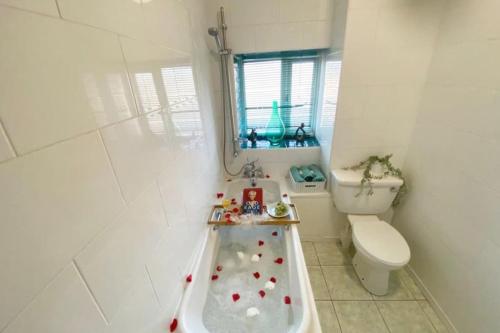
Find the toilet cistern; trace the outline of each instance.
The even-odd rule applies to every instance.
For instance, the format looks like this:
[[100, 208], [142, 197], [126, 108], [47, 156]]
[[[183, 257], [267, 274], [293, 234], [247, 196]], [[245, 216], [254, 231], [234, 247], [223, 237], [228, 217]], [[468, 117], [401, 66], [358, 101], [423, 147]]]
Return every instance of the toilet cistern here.
[[331, 173], [332, 177], [331, 188], [333, 200], [338, 211], [346, 213], [349, 222], [341, 236], [341, 241], [344, 248], [349, 247], [352, 241], [356, 249], [356, 253], [353, 259], [353, 266], [364, 287], [372, 293], [378, 295], [387, 295], [390, 271], [399, 269], [405, 266], [410, 260], [410, 250], [403, 236], [387, 222], [379, 220], [376, 214], [384, 213], [389, 209], [403, 181], [398, 178], [390, 176], [372, 181], [373, 193], [369, 195], [358, 195], [362, 176], [361, 171], [345, 170], [333, 170]]

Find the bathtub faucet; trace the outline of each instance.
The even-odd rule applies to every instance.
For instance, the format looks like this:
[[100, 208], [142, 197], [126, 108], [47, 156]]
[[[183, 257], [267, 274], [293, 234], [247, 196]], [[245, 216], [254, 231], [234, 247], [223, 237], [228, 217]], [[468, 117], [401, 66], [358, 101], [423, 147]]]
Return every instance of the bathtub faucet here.
[[244, 171], [243, 176], [245, 178], [250, 178], [250, 182], [252, 187], [255, 187], [257, 183], [257, 178], [261, 178], [265, 177], [263, 172], [262, 167], [257, 167], [255, 163], [259, 160], [255, 160], [251, 162], [247, 162], [244, 167]]

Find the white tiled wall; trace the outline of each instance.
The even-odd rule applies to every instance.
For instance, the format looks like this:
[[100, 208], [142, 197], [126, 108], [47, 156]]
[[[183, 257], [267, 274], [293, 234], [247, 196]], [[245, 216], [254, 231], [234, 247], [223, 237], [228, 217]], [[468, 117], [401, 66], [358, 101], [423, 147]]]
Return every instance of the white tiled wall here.
[[216, 26], [216, 14], [220, 6], [224, 6], [228, 28], [228, 47], [232, 49], [234, 53], [246, 53], [291, 50], [322, 48], [329, 48], [331, 43], [331, 19], [333, 14], [334, 0], [314, 0], [310, 1], [294, 0], [261, 0], [253, 1], [231, 0], [210, 0], [210, 10], [207, 14], [211, 25]]
[[[150, 2], [143, 1], [1, 0], [0, 6], [0, 198], [0, 332], [41, 332], [45, 333], [90, 332], [164, 332], [175, 311], [189, 262], [204, 229], [204, 222], [220, 177], [218, 151], [210, 86], [212, 81], [208, 47], [205, 42], [204, 1], [157, 0]], [[165, 85], [162, 69], [180, 67], [190, 72], [197, 91], [187, 97], [193, 107], [186, 113], [167, 97], [175, 85]]]
[[498, 309], [500, 305], [499, 269], [500, 241], [500, 184], [498, 174], [500, 167], [500, 94], [500, 22], [497, 17], [500, 7], [499, 1], [489, 0], [478, 3], [474, 1], [451, 1], [447, 2], [423, 94], [404, 169], [410, 179], [410, 193], [407, 201], [395, 217], [396, 225], [408, 240], [412, 251], [412, 266], [460, 332], [499, 332]]
[[400, 167], [403, 163], [415, 119], [417, 108], [439, 27], [444, 1], [401, 1], [397, 0], [367, 1], [349, 1], [344, 48], [340, 90], [332, 150], [332, 167], [337, 168], [354, 164], [372, 154], [394, 154], [393, 162]]

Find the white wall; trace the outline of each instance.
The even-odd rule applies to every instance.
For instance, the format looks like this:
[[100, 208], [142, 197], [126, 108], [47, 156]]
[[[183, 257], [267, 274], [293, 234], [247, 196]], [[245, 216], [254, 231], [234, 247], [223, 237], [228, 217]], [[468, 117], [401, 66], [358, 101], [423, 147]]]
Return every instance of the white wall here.
[[[163, 332], [174, 313], [190, 259], [199, 241], [220, 174], [210, 83], [212, 74], [205, 40], [204, 1], [157, 0], [142, 4], [138, 1], [68, 0], [0, 0], [0, 191], [0, 333], [28, 332], [65, 333], [70, 332]], [[190, 99], [199, 102], [185, 122], [173, 95], [172, 86], [163, 84], [161, 68], [192, 69], [196, 92]]]
[[396, 225], [408, 240], [412, 251], [412, 266], [460, 332], [500, 332], [498, 310], [500, 306], [500, 265], [500, 181], [498, 175], [500, 164], [500, 25], [498, 18], [500, 7], [499, 1], [490, 0], [479, 3], [474, 1], [448, 1], [445, 10], [434, 55], [429, 71], [404, 169], [410, 180], [410, 196], [395, 217]]
[[333, 0], [312, 0], [308, 1], [296, 0], [256, 0], [252, 1], [238, 0], [209, 0], [210, 5], [208, 15], [211, 26], [216, 26], [216, 14], [219, 8], [223, 5], [226, 15], [226, 22], [228, 26], [228, 47], [232, 49], [234, 53], [248, 53], [305, 49], [328, 48], [331, 42], [330, 33], [331, 19], [333, 12]]
[[394, 154], [393, 162], [400, 167], [403, 163], [415, 120], [416, 111], [432, 53], [444, 2], [432, 0], [414, 1], [386, 0], [359, 0], [349, 1], [339, 97], [332, 150], [332, 168], [338, 168], [353, 165], [372, 154]]

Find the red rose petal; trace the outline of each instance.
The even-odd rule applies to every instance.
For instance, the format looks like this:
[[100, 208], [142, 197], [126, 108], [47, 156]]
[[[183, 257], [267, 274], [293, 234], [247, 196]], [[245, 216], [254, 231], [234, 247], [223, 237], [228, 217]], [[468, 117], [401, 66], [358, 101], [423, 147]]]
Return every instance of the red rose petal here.
[[270, 178], [270, 175], [268, 174], [265, 175], [266, 178]]
[[191, 281], [192, 283], [192, 276], [190, 273], [186, 278], [186, 282], [190, 283]]
[[224, 194], [221, 192], [217, 192], [216, 194], [217, 198], [220, 198], [218, 199], [223, 198]]
[[222, 271], [222, 266], [220, 265], [219, 264], [216, 268], [216, 269], [218, 272]]
[[260, 253], [258, 255], [260, 259], [262, 257], [262, 253]]
[[260, 277], [260, 273], [258, 272], [254, 272], [253, 275], [256, 279], [259, 279]]
[[235, 207], [234, 207], [232, 211], [235, 213], [238, 213], [239, 212], [239, 208]]
[[275, 277], [271, 277], [270, 280], [271, 282], [276, 283], [277, 281]]
[[274, 262], [278, 264], [282, 264], [283, 262], [283, 258], [279, 257], [280, 258], [277, 258]]
[[177, 319], [174, 318], [171, 322], [170, 325], [170, 332], [174, 332], [176, 330], [178, 323]]
[[211, 280], [213, 281], [218, 279], [218, 275], [214, 274], [213, 276], [212, 274]]
[[231, 214], [229, 213], [227, 213], [223, 216], [227, 219], [231, 217]]
[[261, 290], [258, 292], [262, 299], [263, 298], [264, 298], [266, 294], [264, 290]]
[[285, 193], [281, 196], [286, 197], [288, 197], [288, 195], [289, 194]]
[[264, 245], [264, 241], [260, 240], [259, 239], [258, 244], [259, 246], [263, 246]]
[[284, 303], [288, 305], [291, 304], [291, 298], [289, 296], [285, 296], [284, 299]]
[[275, 230], [272, 234], [272, 236], [278, 236], [278, 232], [276, 231]]
[[237, 293], [236, 293], [232, 294], [232, 296], [233, 302], [237, 302], [240, 298], [240, 295]]

